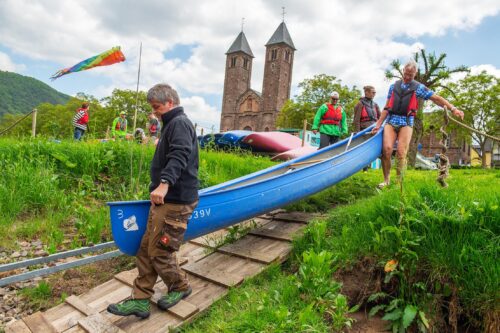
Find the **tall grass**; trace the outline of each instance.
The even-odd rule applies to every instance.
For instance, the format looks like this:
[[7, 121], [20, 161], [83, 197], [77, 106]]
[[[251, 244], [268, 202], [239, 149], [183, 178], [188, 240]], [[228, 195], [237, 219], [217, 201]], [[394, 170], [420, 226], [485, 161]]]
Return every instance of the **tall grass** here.
[[[12, 139], [0, 139], [0, 167], [2, 174], [0, 183], [0, 247], [14, 247], [16, 238], [41, 238], [51, 243], [46, 245], [55, 250], [60, 245], [58, 229], [67, 234], [72, 227], [78, 235], [72, 242], [75, 246], [89, 242], [99, 242], [110, 238], [106, 201], [114, 201], [148, 199], [149, 167], [154, 151], [154, 146], [139, 145], [134, 142], [103, 142], [97, 141], [79, 142], [67, 141], [57, 142], [40, 139], [25, 139], [20, 141]], [[265, 168], [274, 164], [266, 158], [257, 158], [247, 154], [239, 155], [215, 151], [200, 151], [200, 187], [208, 187]]]
[[[329, 217], [325, 240], [320, 248], [336, 253], [339, 265], [348, 266], [363, 257], [373, 257], [382, 265], [391, 260], [398, 262], [396, 270], [388, 274], [388, 281], [393, 277], [399, 282], [399, 297], [405, 302], [429, 308], [429, 293], [433, 296], [431, 301], [436, 303], [434, 311], [451, 301], [449, 297], [455, 297], [469, 320], [475, 324], [491, 312], [497, 311], [500, 303], [500, 220], [500, 172], [479, 170], [457, 171], [452, 170], [449, 189], [442, 189], [436, 183], [432, 174], [420, 172], [408, 172], [405, 181], [404, 217], [400, 216], [402, 202], [398, 188], [393, 188], [376, 197], [367, 199], [331, 212]], [[315, 243], [310, 235], [298, 241], [295, 248], [297, 256]], [[449, 292], [443, 292], [445, 286]]]

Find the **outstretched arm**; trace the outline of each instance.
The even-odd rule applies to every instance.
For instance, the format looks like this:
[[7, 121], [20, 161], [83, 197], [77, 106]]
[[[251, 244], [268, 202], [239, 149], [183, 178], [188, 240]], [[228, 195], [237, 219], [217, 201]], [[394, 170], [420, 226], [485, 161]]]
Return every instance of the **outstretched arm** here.
[[444, 98], [436, 94], [433, 94], [430, 98], [431, 101], [437, 105], [441, 107], [445, 107], [446, 106], [453, 114], [453, 115], [462, 119], [464, 118], [464, 113], [454, 106], [448, 101]]

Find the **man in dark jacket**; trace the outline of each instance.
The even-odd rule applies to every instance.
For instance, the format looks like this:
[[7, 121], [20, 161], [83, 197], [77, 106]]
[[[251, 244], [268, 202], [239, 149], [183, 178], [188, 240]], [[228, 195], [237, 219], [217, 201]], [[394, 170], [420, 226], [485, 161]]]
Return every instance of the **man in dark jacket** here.
[[168, 289], [168, 293], [159, 299], [157, 304], [160, 309], [165, 310], [171, 307], [190, 294], [192, 290], [184, 272], [179, 268], [176, 257], [176, 253], [182, 243], [188, 220], [198, 202], [198, 146], [196, 133], [193, 125], [184, 112], [183, 107], [179, 106], [179, 98], [176, 91], [167, 84], [158, 84], [149, 90], [147, 98], [157, 117], [162, 120], [163, 124], [161, 133], [151, 165], [151, 183], [149, 188], [151, 204], [146, 231], [143, 237], [136, 258], [139, 274], [135, 280], [131, 298], [119, 304], [112, 304], [108, 306], [108, 311], [114, 314], [123, 316], [134, 315], [146, 319], [150, 313], [149, 299], [154, 293], [153, 288], [159, 274]]

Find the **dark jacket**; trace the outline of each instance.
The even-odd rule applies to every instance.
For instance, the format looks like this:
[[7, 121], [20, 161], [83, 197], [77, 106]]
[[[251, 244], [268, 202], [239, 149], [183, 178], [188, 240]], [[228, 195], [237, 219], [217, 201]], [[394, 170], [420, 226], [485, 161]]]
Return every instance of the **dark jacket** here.
[[151, 183], [149, 189], [151, 192], [158, 187], [162, 179], [166, 180], [169, 185], [168, 192], [164, 200], [165, 202], [185, 204], [190, 204], [198, 200], [198, 168], [199, 162], [197, 137], [195, 131], [194, 126], [184, 113], [183, 108], [179, 106], [162, 115], [162, 120], [163, 124], [161, 133], [151, 165]]

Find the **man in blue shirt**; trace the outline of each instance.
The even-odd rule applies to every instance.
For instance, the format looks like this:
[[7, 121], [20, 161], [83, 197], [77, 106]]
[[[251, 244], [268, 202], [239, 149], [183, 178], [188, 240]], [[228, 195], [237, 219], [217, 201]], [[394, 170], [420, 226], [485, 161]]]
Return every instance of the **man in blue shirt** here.
[[415, 61], [410, 61], [404, 65], [403, 74], [403, 78], [390, 86], [386, 105], [372, 132], [376, 134], [387, 117], [387, 122], [384, 127], [383, 142], [382, 165], [384, 180], [378, 187], [382, 188], [390, 184], [390, 179], [391, 157], [394, 144], [397, 139], [398, 143], [396, 156], [398, 161], [397, 168], [397, 175], [400, 176], [403, 169], [406, 164], [406, 157], [413, 130], [414, 118], [418, 108], [419, 99], [424, 100], [430, 100], [438, 106], [445, 107], [452, 111], [453, 115], [463, 119], [464, 113], [459, 110], [445, 99], [426, 87], [422, 84], [414, 80], [417, 70], [417, 65]]

